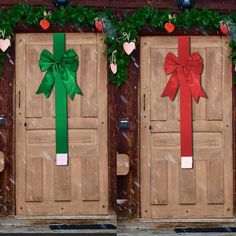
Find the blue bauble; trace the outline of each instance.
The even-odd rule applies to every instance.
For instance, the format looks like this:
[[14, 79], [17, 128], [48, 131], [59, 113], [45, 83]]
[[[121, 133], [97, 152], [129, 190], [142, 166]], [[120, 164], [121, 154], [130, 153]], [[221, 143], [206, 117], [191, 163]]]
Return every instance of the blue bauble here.
[[177, 0], [178, 6], [181, 7], [179, 8], [183, 10], [192, 8], [194, 5], [195, 1], [193, 0]]
[[55, 0], [53, 1], [56, 6], [66, 5], [68, 2], [68, 0]]

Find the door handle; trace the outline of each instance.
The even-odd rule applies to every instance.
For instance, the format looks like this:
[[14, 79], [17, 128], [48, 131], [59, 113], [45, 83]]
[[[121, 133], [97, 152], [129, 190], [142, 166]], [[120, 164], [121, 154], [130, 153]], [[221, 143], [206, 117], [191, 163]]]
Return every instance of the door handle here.
[[144, 94], [143, 97], [143, 109], [145, 112], [146, 106], [146, 94]]
[[18, 108], [20, 108], [21, 104], [21, 91], [19, 91], [18, 96], [19, 94], [18, 99]]

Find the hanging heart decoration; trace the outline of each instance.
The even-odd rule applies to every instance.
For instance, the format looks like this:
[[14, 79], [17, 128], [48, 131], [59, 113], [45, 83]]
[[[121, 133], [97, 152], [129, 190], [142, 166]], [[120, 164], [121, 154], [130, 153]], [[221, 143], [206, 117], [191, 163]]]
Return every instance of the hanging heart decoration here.
[[134, 51], [132, 50], [136, 49], [136, 46], [134, 42], [133, 41], [131, 42], [126, 42], [123, 44], [123, 48], [127, 55], [129, 55]]
[[117, 64], [116, 64], [112, 62], [111, 64], [110, 62], [110, 68], [113, 74], [116, 74], [117, 72]]
[[45, 19], [41, 19], [40, 21], [40, 25], [42, 29], [47, 30], [50, 26], [50, 22], [49, 21]]
[[48, 12], [44, 11], [44, 12], [43, 15], [44, 13], [44, 18], [39, 21], [41, 22], [39, 22], [42, 29], [47, 30], [50, 26], [50, 21], [46, 19], [47, 16], [50, 20], [52, 12], [50, 11]]
[[174, 31], [175, 29], [175, 25], [174, 24], [170, 22], [166, 22], [165, 24], [165, 28], [168, 33], [170, 33]]
[[222, 21], [220, 23], [220, 30], [222, 34], [227, 35], [228, 33], [228, 28], [227, 24]]
[[103, 30], [103, 24], [102, 20], [101, 20], [97, 18], [95, 20], [95, 26], [98, 32], [102, 32]]
[[123, 48], [126, 54], [129, 55], [133, 52], [133, 51], [135, 48], [136, 50], [135, 39], [131, 41], [130, 40], [130, 33], [123, 32], [122, 36], [123, 35], [124, 42], [125, 41], [123, 45]]
[[0, 48], [4, 53], [6, 51], [11, 44], [10, 40], [8, 38], [6, 39], [0, 39]]
[[110, 63], [110, 68], [113, 74], [116, 74], [117, 72], [117, 66], [115, 54], [117, 53], [117, 50], [116, 50], [112, 52], [112, 57]]

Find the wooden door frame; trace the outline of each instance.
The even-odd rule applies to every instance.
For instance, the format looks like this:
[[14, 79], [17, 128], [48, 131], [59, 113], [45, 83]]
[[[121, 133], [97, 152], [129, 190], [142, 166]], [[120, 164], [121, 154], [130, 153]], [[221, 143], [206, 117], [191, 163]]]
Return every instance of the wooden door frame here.
[[[139, 150], [140, 146], [139, 129], [140, 112], [139, 111], [140, 98], [139, 94], [140, 82], [140, 68], [136, 65], [140, 65], [140, 49], [138, 45], [136, 50], [132, 56], [133, 60], [129, 63], [128, 70], [128, 81], [118, 89], [109, 83], [108, 88], [108, 135], [109, 145], [108, 149], [109, 163], [109, 212], [116, 212], [119, 216], [127, 218], [139, 218], [140, 214], [139, 167]], [[1, 130], [2, 133], [0, 145], [1, 150], [5, 153], [6, 163], [6, 167], [4, 172], [0, 173], [0, 183], [2, 187], [0, 202], [4, 207], [0, 207], [0, 215], [4, 216], [9, 215], [15, 215], [15, 153], [14, 149], [16, 140], [14, 134], [15, 127], [14, 126], [14, 97], [11, 95], [14, 94], [15, 72], [15, 44], [8, 51], [7, 59], [4, 64], [4, 73], [3, 80], [0, 81], [1, 94], [3, 97], [2, 106], [0, 106], [1, 113], [5, 116], [7, 121], [5, 126]], [[116, 152], [128, 154], [131, 161], [131, 170], [128, 176], [119, 180], [117, 187], [116, 164]], [[129, 197], [126, 205], [118, 210], [116, 201], [119, 188], [126, 192]], [[130, 130], [126, 131], [118, 129], [118, 121], [120, 116], [126, 116], [131, 117], [131, 126]], [[233, 122], [233, 144], [236, 139], [236, 86], [233, 86], [233, 112], [232, 116]], [[27, 26], [27, 27], [20, 25], [15, 29], [15, 33], [45, 33], [45, 31]], [[62, 28], [54, 27], [48, 31], [49, 33], [56, 32], [72, 32], [80, 33], [72, 24]], [[144, 28], [140, 32], [139, 36], [156, 36], [169, 35], [166, 33], [155, 30], [151, 34], [148, 29]], [[234, 207], [236, 204], [236, 174], [235, 145], [233, 145], [233, 153], [234, 185]], [[170, 35], [174, 36], [183, 35], [205, 35], [194, 30], [187, 31], [177, 30]], [[92, 28], [87, 28], [82, 32], [94, 32]], [[216, 31], [212, 31], [207, 35], [218, 35]], [[124, 104], [124, 94], [128, 102]], [[127, 207], [131, 209], [131, 213], [127, 213]], [[232, 69], [233, 75], [235, 73]], [[126, 135], [127, 139], [123, 137]]]

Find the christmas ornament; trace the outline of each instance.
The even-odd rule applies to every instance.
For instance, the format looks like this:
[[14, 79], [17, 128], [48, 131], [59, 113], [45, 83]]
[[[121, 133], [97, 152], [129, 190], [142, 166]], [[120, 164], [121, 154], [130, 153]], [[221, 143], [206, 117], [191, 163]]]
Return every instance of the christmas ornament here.
[[104, 17], [102, 20], [103, 26], [103, 32], [105, 32], [106, 33], [108, 38], [113, 39], [117, 38], [116, 37], [116, 29], [112, 24], [112, 23], [108, 17]]
[[103, 30], [103, 24], [102, 20], [101, 20], [97, 18], [95, 20], [95, 26], [98, 32], [102, 32]]
[[6, 39], [0, 39], [0, 48], [4, 53], [6, 51], [11, 44], [10, 40], [8, 38]]
[[222, 34], [227, 35], [228, 33], [228, 27], [226, 23], [222, 21], [220, 23], [220, 30]]
[[166, 22], [165, 24], [165, 28], [168, 33], [170, 33], [174, 31], [175, 29], [175, 28], [174, 24], [170, 22]]
[[178, 3], [179, 8], [183, 10], [192, 8], [194, 5], [195, 1], [193, 0], [177, 0], [177, 5]]
[[67, 108], [67, 93], [73, 101], [75, 94], [83, 95], [76, 81], [76, 72], [78, 68], [79, 64], [78, 57], [73, 49], [65, 50], [65, 33], [53, 33], [53, 54], [45, 49], [41, 53], [39, 62], [39, 66], [42, 72], [46, 72], [42, 81], [36, 93], [37, 94], [43, 93], [47, 99], [50, 95], [55, 84], [55, 113], [56, 141], [56, 165], [68, 165], [68, 131]]
[[123, 32], [123, 38], [124, 38], [129, 42], [125, 42], [123, 45], [123, 48], [127, 55], [130, 55], [136, 47], [135, 42], [133, 41], [130, 42], [130, 33], [127, 34], [126, 32]]
[[129, 55], [134, 51], [132, 50], [136, 49], [136, 46], [134, 42], [128, 42], [130, 43], [126, 42], [123, 44], [123, 48], [127, 55]]
[[42, 29], [47, 30], [50, 26], [50, 21], [45, 18], [47, 17], [51, 18], [51, 12], [48, 12], [48, 14], [45, 10], [44, 12], [44, 19], [41, 19], [40, 21], [40, 25]]
[[6, 38], [5, 40], [5, 30], [0, 29], [0, 35], [1, 33], [0, 40], [0, 48], [4, 53], [9, 47], [10, 45], [11, 47], [11, 43], [10, 38]]
[[117, 50], [113, 51], [112, 55], [112, 59], [110, 63], [110, 68], [113, 74], [116, 74], [117, 72], [117, 65], [116, 61], [115, 54], [117, 51], [115, 51]]
[[68, 0], [54, 0], [53, 3], [57, 6], [65, 5], [68, 4]]
[[168, 96], [173, 102], [179, 87], [180, 93], [180, 130], [181, 168], [192, 168], [193, 164], [193, 152], [192, 129], [192, 96], [197, 104], [200, 97], [208, 98], [201, 86], [200, 78], [203, 68], [203, 61], [199, 53], [195, 52], [190, 56], [190, 36], [179, 36], [178, 39], [178, 57], [171, 53], [167, 54], [164, 64], [164, 68], [167, 75], [172, 74], [161, 96]]
[[226, 24], [228, 28], [228, 35], [231, 40], [235, 43], [236, 41], [236, 24], [234, 22], [230, 21], [229, 21], [227, 22], [226, 23]]
[[40, 21], [40, 25], [42, 29], [47, 30], [50, 26], [50, 22], [49, 21], [45, 19], [41, 19]]
[[117, 64], [113, 63], [110, 63], [110, 67], [113, 74], [116, 74], [117, 72]]
[[236, 72], [236, 64], [234, 67], [234, 72]]

